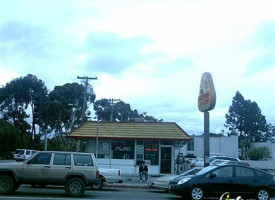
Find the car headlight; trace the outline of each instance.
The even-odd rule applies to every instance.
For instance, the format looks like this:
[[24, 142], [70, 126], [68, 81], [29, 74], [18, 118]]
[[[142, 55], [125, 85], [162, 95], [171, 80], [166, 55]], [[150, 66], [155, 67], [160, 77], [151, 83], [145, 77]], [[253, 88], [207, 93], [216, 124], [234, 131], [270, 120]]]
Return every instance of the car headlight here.
[[177, 184], [182, 184], [190, 180], [192, 178], [184, 178], [180, 180]]

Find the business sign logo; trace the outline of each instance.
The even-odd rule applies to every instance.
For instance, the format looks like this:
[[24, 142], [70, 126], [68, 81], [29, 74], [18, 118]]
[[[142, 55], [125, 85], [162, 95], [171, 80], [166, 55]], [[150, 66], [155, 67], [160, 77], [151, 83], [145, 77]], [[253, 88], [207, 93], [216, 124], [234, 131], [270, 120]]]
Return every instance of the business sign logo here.
[[219, 200], [243, 200], [241, 197], [242, 196], [239, 196], [235, 199], [234, 198], [230, 198], [230, 193], [229, 192], [225, 192], [224, 195], [223, 193]]
[[201, 112], [205, 112], [211, 110], [215, 107], [216, 101], [216, 95], [212, 78], [211, 74], [207, 72], [206, 72], [204, 73], [203, 73], [200, 84], [200, 87], [198, 101], [198, 107]]

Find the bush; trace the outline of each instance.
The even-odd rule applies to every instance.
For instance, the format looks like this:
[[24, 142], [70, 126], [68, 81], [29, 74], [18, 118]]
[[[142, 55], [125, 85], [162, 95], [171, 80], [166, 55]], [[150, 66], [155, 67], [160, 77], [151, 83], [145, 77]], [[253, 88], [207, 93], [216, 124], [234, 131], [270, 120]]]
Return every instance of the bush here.
[[270, 152], [268, 148], [266, 147], [251, 147], [251, 148], [247, 150], [246, 154], [250, 159], [251, 160], [261, 160], [265, 158], [269, 158], [270, 156]]

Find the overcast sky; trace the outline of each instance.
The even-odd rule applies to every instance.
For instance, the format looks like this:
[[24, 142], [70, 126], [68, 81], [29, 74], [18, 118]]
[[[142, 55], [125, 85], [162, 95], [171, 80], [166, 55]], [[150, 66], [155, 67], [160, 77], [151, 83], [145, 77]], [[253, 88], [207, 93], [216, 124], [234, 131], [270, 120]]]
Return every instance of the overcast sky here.
[[211, 72], [217, 96], [216, 108], [210, 112], [210, 131], [217, 133], [224, 129], [225, 116], [237, 90], [246, 98], [256, 102], [269, 123], [275, 124], [275, 91], [275, 0], [234, 0], [228, 1], [206, 0], [60, 0], [0, 0], [0, 85], [4, 87], [7, 82], [19, 77], [33, 74], [44, 81], [49, 90], [53, 90], [54, 86], [75, 82], [80, 82], [76, 76], [98, 77], [98, 80], [89, 81], [93, 86], [97, 96], [97, 100], [103, 98], [118, 98], [130, 104], [132, 108], [168, 122], [177, 122], [188, 134], [201, 134], [203, 130], [203, 114], [198, 110], [197, 103], [201, 76], [205, 72]]

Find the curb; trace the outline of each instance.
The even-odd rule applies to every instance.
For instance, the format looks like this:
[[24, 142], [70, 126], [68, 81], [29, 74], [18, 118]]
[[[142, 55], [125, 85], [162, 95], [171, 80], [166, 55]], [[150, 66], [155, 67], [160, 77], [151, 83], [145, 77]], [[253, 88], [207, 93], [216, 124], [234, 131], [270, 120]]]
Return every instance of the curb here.
[[135, 188], [143, 189], [147, 189], [151, 188], [147, 185], [141, 185], [127, 184], [121, 184], [117, 183], [119, 184], [104, 184], [104, 187], [113, 187], [117, 188], [121, 187], [128, 188]]

